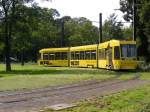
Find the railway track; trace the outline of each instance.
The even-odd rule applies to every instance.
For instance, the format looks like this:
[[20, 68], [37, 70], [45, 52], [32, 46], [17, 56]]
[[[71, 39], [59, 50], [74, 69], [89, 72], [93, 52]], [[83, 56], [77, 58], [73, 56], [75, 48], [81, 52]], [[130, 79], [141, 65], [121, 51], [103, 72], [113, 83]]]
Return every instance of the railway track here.
[[144, 84], [148, 81], [142, 81], [138, 79], [140, 75], [138, 74], [136, 74], [132, 79], [124, 80], [118, 80], [119, 75], [116, 76], [112, 78], [102, 81], [89, 81], [81, 83], [68, 85], [60, 87], [52, 88], [48, 88], [33, 90], [28, 92], [26, 91], [11, 93], [4, 93], [0, 94], [0, 112], [5, 112], [10, 111], [10, 107], [12, 109], [11, 112], [20, 112], [23, 110], [28, 110], [28, 111], [36, 109], [38, 110], [41, 108], [46, 107], [50, 105], [55, 104], [67, 102], [75, 102], [81, 99], [90, 98], [88, 97], [97, 96], [108, 94], [109, 94], [120, 91], [126, 89], [132, 88], [142, 84]]

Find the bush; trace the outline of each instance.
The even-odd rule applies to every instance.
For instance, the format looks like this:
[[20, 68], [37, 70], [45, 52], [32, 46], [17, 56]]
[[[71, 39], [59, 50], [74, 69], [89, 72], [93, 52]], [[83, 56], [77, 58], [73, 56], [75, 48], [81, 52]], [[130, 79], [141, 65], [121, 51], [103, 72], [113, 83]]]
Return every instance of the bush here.
[[138, 68], [138, 70], [146, 72], [150, 72], [150, 64], [147, 64], [147, 63], [143, 61], [139, 61]]

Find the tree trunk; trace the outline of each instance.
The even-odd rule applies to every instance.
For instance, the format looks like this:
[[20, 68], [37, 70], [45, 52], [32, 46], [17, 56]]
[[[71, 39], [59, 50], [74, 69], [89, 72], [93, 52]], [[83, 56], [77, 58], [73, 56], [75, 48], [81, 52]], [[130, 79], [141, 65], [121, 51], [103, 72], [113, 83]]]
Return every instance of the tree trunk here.
[[6, 71], [11, 71], [11, 61], [10, 57], [11, 47], [10, 40], [11, 42], [12, 30], [12, 25], [14, 21], [15, 7], [15, 1], [13, 1], [12, 6], [12, 11], [9, 21], [8, 18], [8, 9], [6, 10], [5, 8], [5, 50], [6, 64]]
[[21, 53], [21, 65], [24, 66], [24, 48]]
[[10, 53], [10, 39], [8, 33], [8, 29], [9, 31], [8, 26], [7, 14], [6, 12], [5, 21], [5, 55], [6, 67], [6, 71], [11, 71], [11, 66]]

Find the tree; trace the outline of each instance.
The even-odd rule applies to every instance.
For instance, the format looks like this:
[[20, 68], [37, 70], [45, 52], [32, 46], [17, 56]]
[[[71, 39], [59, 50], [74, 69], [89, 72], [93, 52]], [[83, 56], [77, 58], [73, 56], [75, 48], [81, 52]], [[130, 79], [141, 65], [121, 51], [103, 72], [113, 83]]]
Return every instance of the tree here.
[[[49, 47], [58, 47], [57, 40], [58, 42], [58, 31], [57, 26], [55, 23], [55, 18], [59, 16], [59, 14], [57, 10], [56, 9], [52, 9], [42, 8], [38, 6], [31, 7], [27, 7], [24, 6], [19, 10], [23, 10], [19, 17], [18, 16], [18, 20], [15, 25], [14, 38], [12, 43], [13, 45], [13, 50], [16, 55], [17, 53], [17, 56], [20, 61], [23, 59], [22, 56], [23, 56], [22, 54], [24, 53], [24, 60], [32, 61], [36, 61], [37, 60], [37, 56], [39, 49]], [[29, 53], [26, 56], [25, 54]]]
[[[142, 1], [141, 6], [139, 12], [139, 23], [140, 23], [138, 28], [138, 32], [137, 32], [140, 36], [141, 34], [140, 41], [141, 42], [138, 50], [139, 57], [140, 56], [144, 56], [146, 57], [146, 61], [149, 62], [150, 62], [150, 18], [149, 20], [150, 16], [150, 1], [148, 0], [142, 0], [143, 2]], [[144, 55], [141, 55], [142, 54]]]
[[11, 47], [11, 43], [10, 42], [12, 37], [12, 33], [13, 23], [15, 22], [16, 8], [20, 5], [21, 5], [30, 1], [30, 0], [25, 1], [27, 0], [1, 0], [0, 3], [1, 10], [0, 13], [1, 11], [0, 15], [3, 20], [4, 28], [3, 32], [4, 30], [5, 43], [5, 51], [6, 67], [6, 71], [11, 71], [10, 56]]
[[[142, 56], [146, 57], [146, 61], [149, 62], [150, 60], [150, 50], [149, 46], [150, 42], [150, 18], [149, 20], [150, 16], [150, 1], [148, 0], [135, 0], [135, 6], [136, 12], [135, 10], [136, 14], [135, 12], [136, 20], [136, 26], [137, 32], [136, 30], [137, 40], [140, 40], [138, 49], [138, 56]], [[132, 21], [133, 17], [133, 0], [122, 0], [120, 1], [121, 9], [121, 10], [124, 14], [124, 19], [127, 21]]]
[[11, 47], [11, 43], [13, 27], [14, 24], [17, 20], [17, 12], [19, 12], [19, 8], [27, 3], [31, 3], [35, 0], [0, 0], [0, 17], [2, 20], [4, 28], [3, 29], [5, 40], [5, 51], [6, 67], [6, 71], [11, 71], [11, 62], [10, 57]]
[[128, 26], [130, 27], [126, 27], [122, 29], [123, 33], [123, 39], [128, 40], [132, 40], [133, 33], [132, 35], [133, 31], [132, 30], [132, 26]]
[[3, 40], [4, 42], [3, 38], [2, 25], [0, 21], [0, 61], [3, 61], [4, 60], [3, 53], [4, 45]]
[[86, 18], [82, 17], [79, 18], [75, 18], [69, 19], [69, 20], [65, 22], [65, 40], [67, 44], [67, 46], [75, 46], [80, 45], [95, 44], [98, 42], [98, 28], [95, 26], [91, 24], [93, 23]]
[[[87, 19], [83, 17], [77, 18], [72, 18], [68, 16], [63, 17], [58, 19], [59, 13], [56, 9], [52, 9], [42, 8], [36, 5], [36, 4], [32, 5], [29, 7], [23, 4], [21, 4], [16, 6], [16, 11], [14, 16], [15, 18], [14, 19], [11, 36], [11, 42], [9, 41], [11, 45], [11, 53], [12, 51], [11, 57], [17, 58], [16, 59], [20, 62], [21, 60], [23, 65], [25, 60], [26, 61], [37, 61], [37, 55], [39, 50], [43, 48], [54, 47], [60, 47], [61, 31], [61, 24], [60, 24], [63, 19], [64, 23], [64, 45], [67, 46], [73, 46], [89, 44], [94, 44], [98, 42], [98, 29], [97, 27], [92, 25], [92, 22]], [[5, 30], [0, 28], [0, 32], [2, 32]], [[4, 38], [0, 38], [0, 42], [3, 41]], [[2, 21], [0, 25], [3, 26], [4, 22]], [[0, 49], [4, 48], [0, 45]], [[0, 54], [4, 51], [0, 50]], [[4, 37], [3, 35], [0, 36]]]
[[109, 20], [105, 20], [103, 27], [103, 37], [106, 37], [102, 39], [104, 40], [104, 41], [112, 39], [123, 39], [123, 33], [122, 28], [123, 24], [121, 22], [117, 22], [117, 17], [114, 13], [112, 14], [111, 14], [109, 18], [107, 19]]

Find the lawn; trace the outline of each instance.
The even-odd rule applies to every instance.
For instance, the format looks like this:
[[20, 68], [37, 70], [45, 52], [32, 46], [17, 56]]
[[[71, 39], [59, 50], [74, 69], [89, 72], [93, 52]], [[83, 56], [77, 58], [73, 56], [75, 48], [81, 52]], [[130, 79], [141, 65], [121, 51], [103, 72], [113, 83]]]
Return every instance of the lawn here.
[[[150, 84], [148, 84], [132, 90], [125, 91], [111, 95], [107, 96], [99, 97], [92, 99], [85, 100], [78, 103], [76, 107], [71, 108], [59, 111], [60, 112], [150, 112]], [[57, 111], [47, 110], [45, 111], [42, 112], [55, 112]]]
[[95, 69], [79, 68], [60, 67], [47, 67], [39, 66], [35, 64], [28, 64], [24, 66], [22, 66], [18, 64], [13, 64], [12, 67], [13, 71], [11, 72], [5, 72], [5, 68], [3, 64], [0, 64], [0, 91], [9, 90], [29, 89], [35, 88], [39, 88], [43, 87], [60, 85], [73, 83], [78, 82], [84, 80], [90, 80], [94, 79], [101, 80], [116, 76], [116, 73], [112, 71], [112, 72], [104, 70]]
[[[40, 88], [50, 86], [54, 86], [68, 84], [77, 82], [85, 80], [93, 80], [93, 79], [97, 80], [101, 80], [106, 79], [111, 77], [115, 77], [117, 75], [121, 76], [118, 78], [121, 79], [128, 79], [134, 77], [136, 73], [134, 72], [118, 72], [105, 70], [101, 69], [83, 68], [78, 68], [60, 67], [47, 67], [39, 66], [36, 64], [27, 64], [24, 66], [22, 66], [18, 64], [13, 64], [12, 66], [12, 70], [14, 71], [9, 72], [5, 72], [5, 68], [4, 64], [0, 64], [0, 91], [11, 90], [27, 89]], [[142, 73], [141, 76], [142, 79], [150, 79], [149, 73]]]
[[[148, 72], [121, 72], [111, 71], [100, 69], [80, 68], [58, 67], [45, 67], [39, 66], [35, 64], [26, 64], [25, 66], [21, 66], [18, 64], [13, 64], [12, 67], [13, 71], [11, 72], [5, 72], [5, 68], [3, 64], [0, 64], [0, 91], [11, 90], [28, 89], [37, 88], [60, 85], [73, 83], [85, 80], [90, 80], [94, 79], [97, 80], [101, 80], [117, 76], [119, 75], [118, 79], [124, 80], [129, 79], [135, 76], [135, 74], [140, 74], [140, 79], [145, 80], [150, 80], [150, 73]], [[107, 96], [94, 98], [94, 99], [85, 100], [78, 103], [76, 107], [59, 111], [60, 112], [150, 112], [150, 84], [148, 84], [132, 90], [125, 91], [115, 94]], [[51, 110], [47, 110], [43, 112], [56, 112]]]

